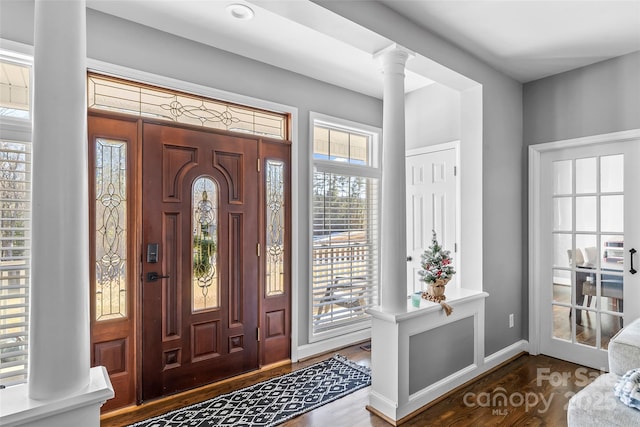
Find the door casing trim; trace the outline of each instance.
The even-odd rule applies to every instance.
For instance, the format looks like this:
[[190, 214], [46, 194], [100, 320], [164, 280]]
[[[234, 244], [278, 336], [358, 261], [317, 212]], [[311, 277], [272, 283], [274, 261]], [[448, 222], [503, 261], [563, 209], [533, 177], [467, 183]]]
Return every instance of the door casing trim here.
[[528, 260], [529, 334], [529, 354], [538, 355], [540, 351], [540, 310], [541, 306], [540, 295], [540, 273], [541, 263], [539, 255], [541, 248], [539, 232], [541, 225], [540, 207], [541, 197], [540, 179], [541, 175], [541, 157], [543, 153], [560, 149], [584, 147], [596, 144], [622, 142], [629, 140], [640, 138], [640, 129], [629, 130], [549, 142], [531, 145], [528, 148], [528, 251], [529, 255]]

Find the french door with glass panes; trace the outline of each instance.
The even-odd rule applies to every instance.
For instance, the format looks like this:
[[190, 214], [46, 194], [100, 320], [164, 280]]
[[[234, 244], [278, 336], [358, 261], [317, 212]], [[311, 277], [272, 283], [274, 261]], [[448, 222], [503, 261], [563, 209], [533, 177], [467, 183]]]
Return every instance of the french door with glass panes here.
[[610, 339], [626, 324], [640, 316], [640, 274], [633, 274], [633, 270], [639, 268], [638, 254], [633, 255], [633, 249], [640, 249], [640, 140], [632, 140], [543, 152], [541, 159], [540, 198], [540, 301], [540, 349], [541, 353], [595, 368], [607, 368], [607, 350]]

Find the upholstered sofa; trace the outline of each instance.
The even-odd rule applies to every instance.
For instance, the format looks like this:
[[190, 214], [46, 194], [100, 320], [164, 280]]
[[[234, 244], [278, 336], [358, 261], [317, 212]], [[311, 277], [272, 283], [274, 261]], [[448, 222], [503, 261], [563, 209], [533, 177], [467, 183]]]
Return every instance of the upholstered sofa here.
[[617, 333], [611, 340], [608, 347], [609, 373], [601, 375], [570, 399], [567, 414], [569, 427], [606, 426], [624, 426], [635, 427], [640, 426], [640, 410], [627, 406], [614, 394], [614, 388], [623, 375], [633, 369], [640, 368], [640, 319], [637, 319]]

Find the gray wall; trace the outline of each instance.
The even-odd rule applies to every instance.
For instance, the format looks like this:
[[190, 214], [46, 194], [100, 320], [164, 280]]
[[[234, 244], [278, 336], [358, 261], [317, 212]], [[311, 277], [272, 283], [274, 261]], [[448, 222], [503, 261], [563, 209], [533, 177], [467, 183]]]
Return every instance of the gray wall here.
[[0, 0], [0, 38], [33, 46], [34, 24], [34, 2], [22, 0]]
[[[485, 336], [485, 354], [489, 355], [524, 338], [523, 317], [524, 312], [523, 301], [527, 292], [527, 284], [522, 279], [522, 271], [527, 268], [523, 261], [523, 229], [527, 227], [522, 215], [523, 192], [522, 105], [522, 85], [436, 35], [402, 17], [382, 4], [374, 2], [338, 2], [330, 0], [313, 0], [314, 2], [386, 37], [481, 84], [483, 97], [482, 121], [483, 137], [483, 213], [483, 271], [482, 275], [483, 289], [490, 294], [486, 301]], [[515, 318], [515, 328], [508, 328], [508, 317], [511, 312]]]
[[407, 94], [405, 103], [406, 109], [406, 149], [408, 150], [451, 141], [460, 140], [461, 122], [460, 92], [449, 88], [441, 84], [436, 83]]
[[523, 90], [524, 118], [524, 141], [526, 145], [541, 143], [640, 128], [640, 51], [622, 56], [525, 84]]

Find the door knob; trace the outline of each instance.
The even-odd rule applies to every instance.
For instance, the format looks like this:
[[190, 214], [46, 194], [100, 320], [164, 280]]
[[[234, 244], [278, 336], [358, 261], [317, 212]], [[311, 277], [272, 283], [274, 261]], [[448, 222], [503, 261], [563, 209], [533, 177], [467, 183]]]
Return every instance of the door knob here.
[[411, 262], [412, 260], [412, 256], [407, 256], [406, 259], [407, 262]]
[[155, 272], [148, 272], [146, 276], [146, 281], [149, 282], [154, 282], [160, 279], [168, 278], [171, 276], [167, 275], [160, 275], [159, 273]]

